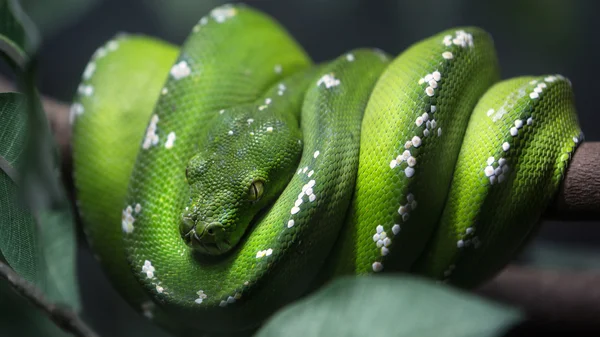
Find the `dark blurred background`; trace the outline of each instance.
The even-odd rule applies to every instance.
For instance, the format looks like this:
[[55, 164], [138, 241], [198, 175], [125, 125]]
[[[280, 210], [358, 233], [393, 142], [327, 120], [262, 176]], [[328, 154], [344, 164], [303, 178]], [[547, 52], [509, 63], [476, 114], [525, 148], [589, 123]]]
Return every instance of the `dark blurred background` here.
[[[257, 0], [244, 2], [270, 14], [283, 24], [316, 61], [325, 61], [357, 47], [377, 47], [396, 55], [413, 43], [443, 30], [460, 25], [477, 25], [488, 31], [494, 39], [504, 78], [525, 75], [560, 73], [572, 80], [580, 121], [587, 141], [600, 141], [600, 120], [595, 103], [600, 87], [597, 81], [600, 76], [600, 45], [598, 41], [600, 2], [596, 0], [447, 0], [426, 0], [412, 1], [390, 0]], [[215, 0], [22, 0], [22, 4], [40, 30], [43, 39], [38, 76], [41, 93], [68, 103], [75, 92], [84, 68], [95, 49], [119, 32], [141, 33], [159, 37], [180, 45], [194, 24], [214, 7], [226, 2]], [[537, 237], [515, 262], [521, 264], [582, 270], [600, 267], [600, 222], [567, 222], [545, 221]], [[166, 334], [141, 319], [116, 295], [83, 242], [78, 262], [85, 319], [103, 336], [166, 336]], [[21, 300], [16, 301], [15, 296], [5, 291], [0, 291], [0, 336], [59, 336], [50, 323], [30, 312], [24, 313]], [[16, 304], [5, 313], [8, 301]]]

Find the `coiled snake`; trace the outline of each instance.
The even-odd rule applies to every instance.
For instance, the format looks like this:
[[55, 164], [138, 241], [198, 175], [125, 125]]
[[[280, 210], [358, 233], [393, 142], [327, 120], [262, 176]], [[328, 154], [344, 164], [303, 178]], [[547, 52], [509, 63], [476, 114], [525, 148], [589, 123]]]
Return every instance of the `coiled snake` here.
[[410, 272], [469, 288], [489, 278], [510, 260], [527, 239], [558, 188], [573, 151], [582, 140], [569, 80], [559, 75], [520, 77], [499, 82], [499, 67], [491, 37], [478, 27], [454, 28], [418, 42], [393, 59], [381, 50], [357, 49], [317, 66], [279, 24], [261, 12], [242, 5], [218, 7], [198, 22], [181, 49], [145, 36], [121, 35], [98, 50], [85, 70], [72, 110], [74, 171], [79, 207], [89, 241], [117, 289], [136, 308], [171, 330], [238, 331], [256, 326], [277, 309], [338, 275]]

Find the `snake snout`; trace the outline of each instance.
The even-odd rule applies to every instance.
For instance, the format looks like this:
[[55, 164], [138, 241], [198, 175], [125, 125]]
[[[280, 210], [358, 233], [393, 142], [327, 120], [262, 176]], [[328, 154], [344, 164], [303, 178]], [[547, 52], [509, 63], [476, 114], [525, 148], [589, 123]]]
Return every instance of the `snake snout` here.
[[199, 221], [196, 224], [191, 218], [183, 217], [180, 226], [180, 232], [183, 239], [188, 246], [202, 253], [210, 255], [219, 255], [229, 250], [230, 246], [229, 242], [226, 237], [225, 228], [221, 223], [217, 222], [208, 223]]

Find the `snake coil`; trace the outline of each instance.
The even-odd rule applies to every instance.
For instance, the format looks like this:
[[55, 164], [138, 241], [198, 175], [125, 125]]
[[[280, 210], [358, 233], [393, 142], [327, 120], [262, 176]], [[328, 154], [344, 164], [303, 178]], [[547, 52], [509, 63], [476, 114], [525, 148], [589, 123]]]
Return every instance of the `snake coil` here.
[[394, 59], [380, 50], [356, 49], [326, 63], [315, 66], [299, 45], [270, 17], [244, 5], [221, 6], [199, 21], [181, 49], [149, 37], [121, 35], [99, 48], [86, 68], [72, 109], [74, 172], [79, 209], [90, 244], [118, 291], [139, 311], [171, 331], [234, 332], [254, 328], [277, 309], [336, 276], [387, 272], [411, 272], [463, 287], [473, 287], [503, 268], [527, 239], [556, 192], [572, 154], [583, 138], [578, 124], [570, 81], [559, 75], [520, 77], [499, 82], [499, 69], [492, 40], [485, 31], [474, 27], [453, 28], [414, 44]]

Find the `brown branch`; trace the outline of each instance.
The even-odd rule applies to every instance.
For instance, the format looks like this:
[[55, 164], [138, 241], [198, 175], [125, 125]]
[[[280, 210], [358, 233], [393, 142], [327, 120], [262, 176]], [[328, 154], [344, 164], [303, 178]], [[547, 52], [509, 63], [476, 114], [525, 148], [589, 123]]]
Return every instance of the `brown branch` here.
[[560, 191], [557, 196], [555, 204], [548, 209], [547, 217], [556, 219], [573, 220], [600, 220], [600, 175], [597, 168], [600, 166], [600, 142], [583, 142], [575, 152], [571, 161]]
[[600, 309], [600, 272], [563, 270], [541, 270], [536, 268], [515, 266], [508, 267], [493, 279], [476, 290], [477, 293], [491, 299], [522, 308], [532, 317], [547, 320], [555, 320], [572, 323], [591, 325], [599, 325]]
[[45, 312], [52, 321], [63, 330], [79, 337], [98, 337], [98, 336], [79, 316], [69, 309], [55, 304], [48, 301], [42, 291], [26, 280], [21, 277], [6, 264], [0, 261], [0, 278], [5, 279], [14, 290], [25, 298], [37, 308]]

